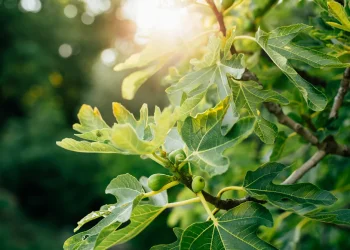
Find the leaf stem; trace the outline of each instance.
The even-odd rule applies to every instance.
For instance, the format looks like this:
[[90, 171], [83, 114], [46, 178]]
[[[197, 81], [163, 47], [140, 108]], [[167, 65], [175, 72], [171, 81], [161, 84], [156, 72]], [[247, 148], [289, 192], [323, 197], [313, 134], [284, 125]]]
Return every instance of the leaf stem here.
[[296, 132], [292, 132], [292, 133], [288, 135], [288, 139], [289, 138], [296, 136], [298, 134]]
[[233, 41], [240, 40], [245, 40], [243, 39], [250, 40], [256, 42], [257, 42], [255, 38], [251, 36], [243, 35], [239, 36], [234, 37]]
[[184, 161], [180, 163], [177, 168], [178, 170], [182, 170], [180, 169], [188, 163], [187, 161], [186, 161]]
[[[216, 208], [214, 209], [210, 212], [214, 215], [221, 210], [218, 208]], [[208, 216], [207, 220], [208, 222], [211, 218], [212, 217]]]
[[160, 190], [156, 191], [152, 191], [144, 194], [143, 197], [143, 198], [147, 198], [155, 195], [162, 192], [175, 186], [181, 183], [178, 181], [174, 181], [172, 182], [171, 182], [163, 186]]
[[155, 153], [151, 153], [153, 154], [146, 155], [150, 158], [155, 161], [159, 164], [165, 167], [168, 165], [168, 160], [161, 157]]
[[218, 199], [219, 197], [220, 199], [223, 194], [224, 193], [228, 191], [235, 190], [240, 191], [244, 191], [246, 190], [242, 187], [238, 186], [228, 186], [230, 187], [226, 187], [220, 190], [217, 195]]
[[196, 197], [194, 198], [182, 201], [177, 202], [169, 203], [164, 207], [169, 208], [176, 207], [186, 205], [193, 203], [199, 202], [202, 200], [198, 197]]
[[304, 218], [304, 219], [300, 221], [297, 225], [295, 229], [293, 240], [294, 244], [298, 244], [300, 240], [300, 236], [301, 230], [305, 224], [306, 224], [311, 220], [308, 218]]
[[202, 192], [198, 192], [197, 195], [200, 199], [200, 202], [201, 200], [203, 206], [211, 219], [216, 227], [217, 225], [218, 227], [218, 222], [217, 220], [211, 211], [206, 201], [206, 200], [203, 195]]

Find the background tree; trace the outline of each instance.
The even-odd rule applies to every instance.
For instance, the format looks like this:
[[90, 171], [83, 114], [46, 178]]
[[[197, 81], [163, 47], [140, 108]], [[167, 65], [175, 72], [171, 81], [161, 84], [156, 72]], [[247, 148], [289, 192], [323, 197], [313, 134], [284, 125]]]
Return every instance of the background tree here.
[[[186, 9], [193, 21], [200, 12], [199, 24], [190, 35], [165, 38], [156, 37], [137, 55], [116, 66], [115, 70], [137, 69], [123, 80], [122, 97], [129, 99], [136, 97], [135, 103], [142, 102], [138, 97], [159, 89], [157, 79], [162, 79], [166, 69], [172, 66], [164, 80], [172, 107], [163, 110], [155, 109], [154, 116], [147, 119], [147, 107], [142, 107], [139, 118], [135, 119], [120, 103], [113, 103], [113, 109], [117, 122], [111, 130], [108, 124], [116, 123], [109, 116], [104, 123], [98, 112], [84, 105], [79, 112], [80, 124], [73, 126], [87, 142], [64, 140], [59, 145], [75, 151], [112, 151], [119, 154], [98, 157], [66, 153], [52, 147], [52, 133], [59, 138], [69, 135], [64, 130], [65, 124], [70, 123], [74, 108], [67, 103], [68, 122], [56, 114], [57, 126], [48, 131], [47, 126], [52, 123], [52, 111], [61, 108], [44, 107], [54, 99], [47, 92], [43, 95], [47, 101], [30, 106], [34, 115], [27, 115], [28, 105], [21, 108], [27, 112], [6, 115], [1, 142], [3, 165], [1, 179], [5, 192], [2, 199], [7, 204], [1, 213], [6, 219], [14, 217], [13, 197], [18, 196], [25, 211], [25, 219], [34, 215], [29, 207], [38, 204], [32, 211], [50, 211], [50, 216], [38, 215], [35, 225], [41, 225], [47, 221], [60, 227], [79, 216], [81, 211], [98, 210], [99, 205], [115, 203], [113, 199], [102, 201], [102, 187], [118, 173], [130, 172], [139, 178], [123, 175], [112, 180], [106, 191], [117, 196], [118, 203], [101, 207], [100, 211], [80, 221], [79, 226], [99, 216], [104, 217], [94, 228], [69, 238], [65, 244], [66, 248], [74, 247], [103, 248], [124, 242], [145, 226], [158, 215], [162, 216], [171, 211], [168, 222], [171, 227], [180, 226], [174, 230], [179, 239], [173, 246], [180, 244], [182, 249], [193, 248], [207, 242], [200, 236], [198, 241], [191, 242], [192, 236], [203, 229], [213, 232], [215, 244], [222, 244], [217, 234], [243, 249], [247, 246], [225, 231], [233, 232], [237, 238], [256, 243], [256, 248], [313, 248], [322, 247], [336, 249], [347, 245], [348, 203], [348, 148], [349, 140], [346, 93], [348, 86], [348, 21], [349, 5], [346, 1], [338, 4], [334, 1], [282, 1], [247, 1], [228, 2], [222, 9], [219, 2], [208, 1], [203, 5], [194, 1], [178, 2], [177, 8]], [[46, 249], [56, 245], [49, 231], [45, 230], [46, 245], [40, 240], [41, 230], [24, 229], [23, 233], [36, 231], [37, 242], [31, 237], [20, 244], [16, 226], [11, 232], [5, 225], [4, 243], [6, 249], [40, 248]], [[177, 180], [165, 185], [160, 192], [181, 182], [190, 189], [178, 185], [170, 190], [170, 204], [165, 198], [165, 194], [154, 196], [157, 192], [149, 190], [145, 179], [139, 177], [159, 172], [173, 174]], [[164, 231], [164, 220], [158, 218], [139, 236], [120, 247], [134, 246], [136, 250], [148, 246], [136, 244], [143, 238], [162, 230], [163, 235], [175, 238]], [[109, 100], [98, 98], [101, 93], [115, 93], [94, 85], [91, 91], [80, 100], [77, 91], [69, 97], [83, 102], [104, 106]], [[47, 208], [51, 201], [34, 202], [37, 196], [52, 198], [52, 191], [56, 192], [60, 205]], [[204, 187], [192, 182], [192, 175], [203, 176], [207, 183]], [[146, 156], [159, 164], [121, 155], [119, 153]], [[172, 241], [163, 238], [146, 241], [149, 246]], [[33, 169], [43, 166], [39, 172], [52, 174], [43, 177], [33, 176]], [[104, 29], [111, 19], [106, 19], [97, 30], [104, 34]], [[95, 18], [100, 21], [105, 16], [115, 17], [115, 12], [108, 12]], [[313, 183], [288, 186], [271, 183], [293, 184], [301, 178], [300, 183]], [[57, 176], [67, 178], [73, 183], [70, 187]], [[92, 69], [86, 63], [88, 58], [83, 57], [83, 69]], [[18, 81], [27, 86], [25, 78], [18, 74]], [[6, 77], [1, 85], [10, 88], [10, 82]], [[118, 30], [128, 24], [118, 19]], [[87, 78], [96, 79], [90, 72], [83, 72]], [[135, 189], [125, 196], [125, 187]], [[89, 49], [90, 40], [86, 49], [92, 54], [100, 52]], [[243, 226], [234, 223], [235, 219], [243, 220]], [[104, 71], [94, 65], [94, 73]], [[74, 69], [65, 62], [59, 66]], [[55, 220], [60, 214], [68, 220]], [[109, 78], [117, 79], [122, 76], [118, 73]], [[57, 55], [57, 46], [53, 46], [52, 53]], [[43, 186], [39, 189], [27, 189], [36, 185]], [[230, 210], [234, 212], [223, 215], [223, 210]], [[92, 221], [81, 230], [91, 228]], [[190, 190], [202, 191], [195, 196]], [[178, 147], [184, 150], [172, 155]], [[73, 195], [73, 199], [67, 201], [67, 194]], [[60, 186], [51, 186], [55, 179]], [[93, 35], [97, 42], [103, 40]], [[258, 237], [253, 233], [259, 228]], [[13, 100], [19, 106], [21, 100]], [[24, 21], [18, 21], [19, 28]]]

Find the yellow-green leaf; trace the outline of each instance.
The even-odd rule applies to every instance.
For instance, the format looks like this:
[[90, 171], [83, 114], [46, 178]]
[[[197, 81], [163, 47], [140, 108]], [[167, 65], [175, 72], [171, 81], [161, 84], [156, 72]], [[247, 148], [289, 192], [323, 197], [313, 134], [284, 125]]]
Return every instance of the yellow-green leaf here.
[[[336, 28], [344, 29], [342, 30], [350, 31], [350, 21], [344, 8], [341, 4], [335, 1], [329, 1], [327, 2], [329, 13], [337, 19], [341, 24]], [[329, 24], [333, 26], [334, 26], [335, 22], [331, 24], [327, 22]]]
[[[173, 114], [172, 109], [166, 108], [161, 112], [156, 106], [153, 121], [147, 120], [145, 123], [146, 116], [141, 114], [141, 119], [137, 122], [126, 122], [120, 118], [117, 118], [118, 122], [119, 123], [113, 125], [111, 139], [112, 145], [120, 149], [127, 154], [151, 154], [163, 144], [169, 131], [174, 125], [176, 121], [176, 118]], [[119, 103], [114, 103], [114, 112], [117, 117], [119, 117], [117, 110], [124, 110], [122, 114], [126, 114], [129, 118], [125, 120], [131, 119], [130, 115], [125, 112], [125, 108]], [[150, 130], [151, 136], [150, 138], [146, 137], [145, 132], [147, 128]], [[146, 113], [147, 106], [143, 106], [141, 113]]]
[[78, 116], [79, 121], [80, 123], [79, 124], [75, 124], [73, 125], [73, 129], [81, 133], [90, 132], [90, 131], [98, 129], [109, 128], [109, 127], [105, 122], [102, 117], [99, 111], [96, 107], [93, 110], [91, 106], [84, 104], [79, 111]]
[[122, 95], [124, 99], [131, 100], [133, 99], [138, 89], [152, 76], [162, 68], [165, 62], [165, 60], [164, 59], [154, 64], [142, 69], [132, 73], [126, 77], [124, 79], [122, 83]]
[[104, 143], [98, 142], [78, 141], [77, 141], [73, 139], [67, 138], [55, 143], [59, 146], [67, 150], [84, 153], [122, 153], [120, 150], [111, 145]]

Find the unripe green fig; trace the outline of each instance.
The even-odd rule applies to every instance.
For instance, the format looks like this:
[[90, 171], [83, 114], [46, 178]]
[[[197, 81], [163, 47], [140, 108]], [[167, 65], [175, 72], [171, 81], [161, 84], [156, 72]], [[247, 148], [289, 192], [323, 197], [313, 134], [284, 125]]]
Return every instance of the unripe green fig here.
[[177, 149], [179, 150], [175, 150], [169, 154], [169, 159], [171, 163], [175, 164], [176, 162], [176, 157], [177, 155], [179, 161], [181, 158], [182, 156], [184, 160], [186, 157], [186, 156], [183, 150], [181, 149]]
[[175, 163], [178, 164], [185, 160], [186, 156], [185, 158], [185, 155], [181, 154], [177, 154], [175, 157]]
[[175, 180], [174, 176], [171, 176], [163, 174], [152, 174], [148, 179], [148, 185], [151, 190], [156, 191], [160, 190], [162, 187], [171, 182]]
[[236, 0], [222, 0], [221, 6], [222, 8], [222, 10], [226, 10], [226, 9], [230, 8], [235, 1]]
[[204, 178], [200, 176], [197, 176], [193, 178], [191, 187], [192, 187], [193, 192], [197, 193], [203, 190], [206, 184]]

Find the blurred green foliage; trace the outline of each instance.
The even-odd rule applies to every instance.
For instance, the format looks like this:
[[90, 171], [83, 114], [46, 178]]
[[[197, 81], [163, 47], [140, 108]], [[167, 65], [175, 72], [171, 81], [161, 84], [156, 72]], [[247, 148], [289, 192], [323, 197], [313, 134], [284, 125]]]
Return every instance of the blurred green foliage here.
[[[0, 1], [0, 22], [2, 27], [0, 34], [0, 103], [1, 107], [0, 118], [0, 229], [0, 249], [15, 250], [34, 250], [61, 249], [65, 239], [72, 234], [76, 223], [84, 214], [97, 209], [114, 198], [103, 195], [106, 186], [112, 178], [133, 168], [139, 178], [144, 175], [148, 176], [158, 168], [150, 161], [143, 161], [138, 158], [119, 156], [82, 155], [68, 152], [56, 146], [55, 142], [71, 133], [71, 126], [76, 120], [76, 111], [87, 97], [92, 85], [91, 68], [103, 49], [109, 46], [115, 37], [115, 32], [107, 31], [115, 29], [114, 15], [110, 13], [98, 16], [93, 24], [89, 26], [82, 23], [79, 18], [69, 19], [62, 12], [68, 1], [50, 1], [43, 3], [43, 7], [39, 13], [25, 13], [17, 8], [17, 4], [11, 6]], [[73, 44], [73, 49], [79, 52], [68, 58], [62, 58], [57, 51], [62, 43]], [[144, 241], [147, 235], [143, 235], [131, 245], [124, 248], [137, 249], [159, 243], [157, 239]], [[151, 228], [166, 227], [166, 214]], [[75, 1], [81, 13], [83, 10], [83, 3]], [[174, 239], [170, 228], [168, 236], [163, 238]], [[119, 101], [111, 96], [106, 102]], [[117, 87], [113, 86], [113, 92], [117, 95]]]
[[[71, 135], [71, 126], [76, 120], [76, 113], [81, 104], [91, 97], [91, 92], [100, 93], [100, 99], [92, 97], [93, 103], [110, 113], [110, 102], [121, 101], [117, 82], [122, 77], [112, 72], [112, 68], [102, 67], [112, 85], [100, 84], [92, 75], [94, 65], [102, 50], [112, 45], [116, 35], [128, 37], [120, 29], [125, 23], [117, 22], [113, 11], [97, 16], [93, 25], [87, 26], [78, 19], [68, 19], [62, 12], [68, 1], [47, 1], [39, 13], [23, 13], [14, 5], [5, 4], [6, 0], [0, 2], [0, 22], [2, 27], [0, 33], [0, 121], [0, 249], [13, 250], [31, 250], [62, 249], [63, 241], [73, 234], [74, 223], [90, 211], [95, 210], [112, 199], [104, 194], [104, 190], [111, 179], [121, 173], [130, 172], [137, 177], [146, 176], [164, 170], [150, 161], [128, 156], [76, 154], [57, 147], [55, 141]], [[266, 231], [262, 236], [283, 249], [302, 249], [294, 243], [301, 240], [304, 249], [350, 249], [349, 231], [314, 222], [310, 222], [302, 227], [301, 238], [296, 238], [295, 226], [302, 220], [296, 214], [283, 219], [273, 228]], [[224, 186], [241, 184], [246, 172], [254, 169], [269, 158], [273, 146], [263, 145], [256, 136], [251, 138], [239, 146], [226, 152], [230, 159], [231, 165], [226, 175], [214, 177], [208, 185], [208, 191], [215, 193]], [[186, 227], [203, 215], [202, 207], [192, 206], [174, 209], [169, 218], [166, 211], [144, 232], [130, 243], [114, 249], [147, 249], [154, 244], [170, 242], [175, 239], [172, 230], [165, 225]], [[338, 208], [350, 208], [350, 159], [329, 155], [320, 165], [303, 178], [335, 193], [339, 199]], [[265, 30], [298, 22], [322, 24], [319, 11], [311, 1], [284, 1], [269, 11], [260, 24]], [[318, 70], [299, 64], [295, 67], [304, 78], [309, 79], [330, 96], [335, 96], [343, 70]], [[253, 69], [257, 73], [263, 84], [291, 96], [296, 100], [301, 97], [290, 84], [283, 84], [288, 81], [275, 66], [265, 68], [255, 65]], [[304, 146], [300, 138], [296, 136], [288, 138], [280, 158], [286, 165], [292, 165], [290, 171], [299, 166], [314, 153], [312, 148]], [[341, 129], [337, 132], [341, 143], [350, 144], [350, 101], [349, 94], [339, 114]], [[305, 106], [296, 103], [298, 113], [288, 113], [305, 126], [322, 124], [322, 117], [315, 115], [311, 121], [304, 118], [311, 113]], [[154, 102], [154, 85], [146, 85], [139, 93], [134, 110], [138, 110], [142, 102]], [[77, 53], [68, 58], [62, 58], [58, 53], [59, 45], [70, 42]], [[254, 0], [252, 5], [254, 17], [259, 17], [264, 5], [270, 2]], [[175, 188], [170, 194], [170, 200], [174, 200], [177, 194], [179, 201], [189, 196]], [[248, 30], [254, 23], [233, 18], [232, 22], [243, 23], [242, 30]], [[249, 19], [250, 14], [239, 8], [240, 16]], [[283, 215], [281, 211], [274, 210], [275, 222]], [[82, 13], [84, 6], [80, 1], [74, 1]], [[224, 197], [239, 197], [240, 193], [232, 192]], [[273, 73], [275, 81], [268, 81]], [[238, 49], [245, 47], [238, 43]], [[278, 128], [289, 133], [285, 128]], [[163, 105], [162, 99], [157, 99]], [[162, 237], [149, 237], [155, 235]]]

